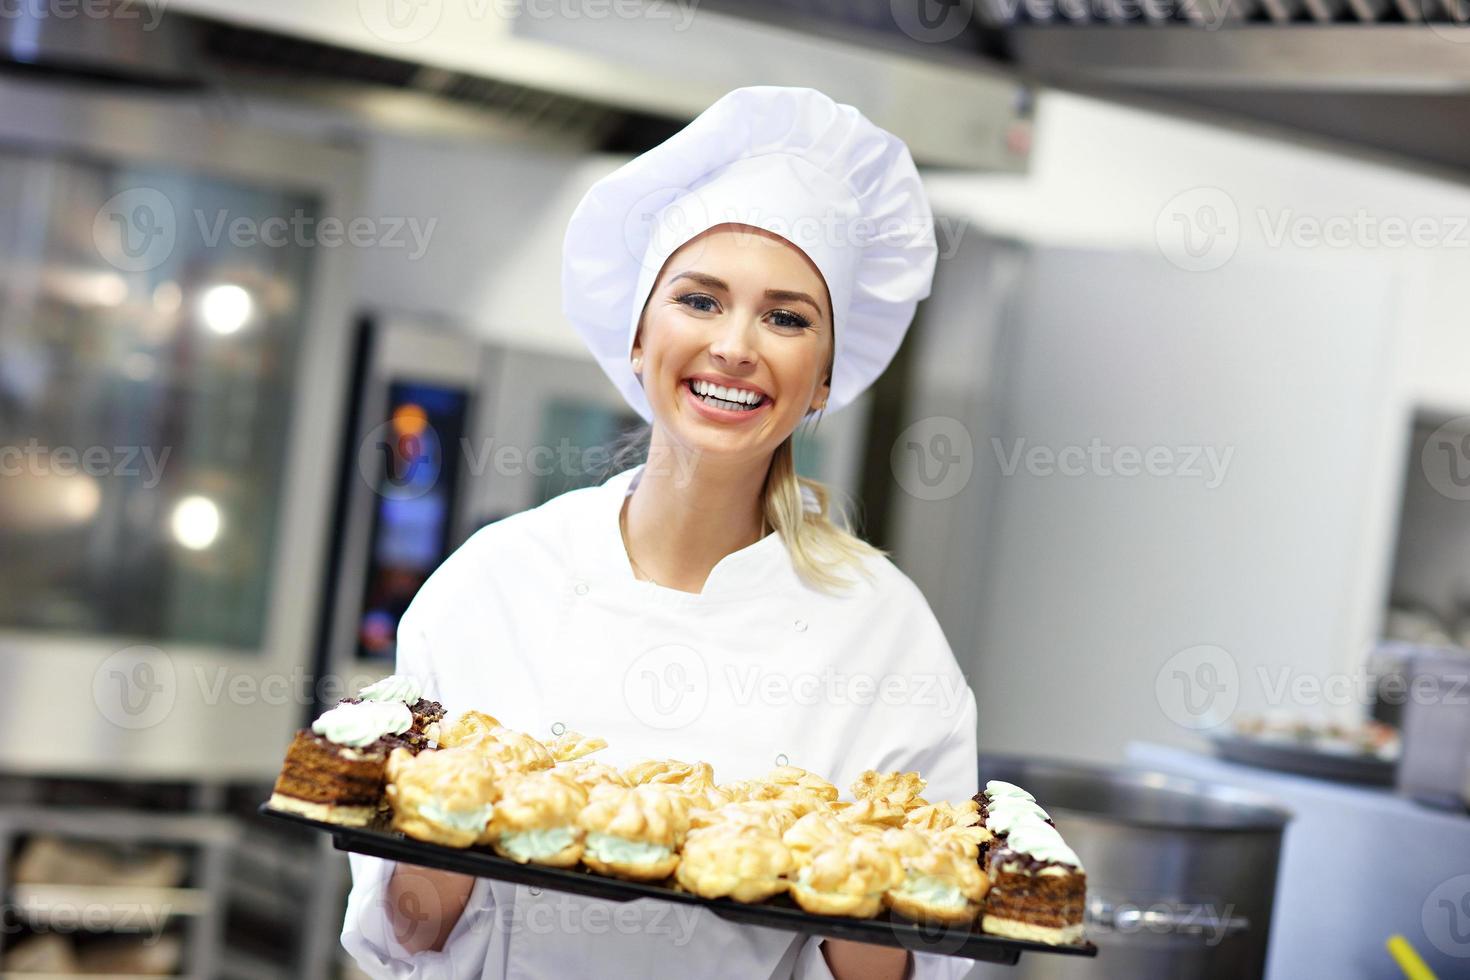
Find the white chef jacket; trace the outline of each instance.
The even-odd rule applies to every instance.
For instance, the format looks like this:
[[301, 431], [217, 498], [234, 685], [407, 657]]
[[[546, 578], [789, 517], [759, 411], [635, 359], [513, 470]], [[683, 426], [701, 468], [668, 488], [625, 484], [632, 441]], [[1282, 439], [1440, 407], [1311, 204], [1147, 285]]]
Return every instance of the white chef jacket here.
[[[927, 799], [963, 801], [977, 792], [976, 703], [935, 618], [917, 587], [886, 558], [865, 561], [872, 576], [842, 596], [815, 591], [800, 580], [779, 535], [772, 533], [718, 561], [698, 595], [665, 588], [634, 577], [621, 537], [618, 512], [643, 470], [638, 466], [597, 486], [570, 492], [478, 531], [428, 579], [401, 620], [396, 671], [415, 676], [451, 715], [470, 708], [489, 712], [507, 726], [547, 739], [564, 728], [605, 738], [610, 747], [593, 758], [621, 767], [651, 757], [710, 762], [720, 782], [761, 776], [781, 763], [801, 766], [846, 787], [865, 769], [919, 771], [928, 779]], [[646, 977], [831, 979], [816, 937], [727, 922], [698, 907], [649, 900], [615, 903], [480, 878], [442, 951], [410, 955], [393, 939], [384, 900], [393, 863], [356, 854], [350, 857], [353, 881], [342, 936], [344, 947], [370, 976], [388, 978], [493, 978]], [[915, 952], [916, 976], [960, 977], [970, 961]]]

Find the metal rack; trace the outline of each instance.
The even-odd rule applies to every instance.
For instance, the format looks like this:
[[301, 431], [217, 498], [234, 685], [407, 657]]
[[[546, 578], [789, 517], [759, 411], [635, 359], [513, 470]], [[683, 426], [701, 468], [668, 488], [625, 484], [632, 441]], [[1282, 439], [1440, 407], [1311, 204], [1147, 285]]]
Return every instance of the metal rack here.
[[[88, 931], [107, 932], [123, 926], [125, 916], [148, 914], [156, 920], [186, 918], [181, 976], [207, 980], [217, 975], [220, 958], [224, 891], [229, 859], [237, 838], [237, 824], [228, 818], [187, 814], [155, 814], [130, 810], [59, 807], [0, 806], [0, 880], [4, 885], [9, 910], [25, 909], [30, 919], [53, 925], [81, 909], [91, 912], [84, 921]], [[193, 854], [187, 887], [141, 887], [76, 884], [14, 883], [9, 859], [19, 838], [38, 833], [80, 841], [185, 847]], [[38, 974], [6, 973], [4, 978], [34, 977]], [[0, 934], [0, 954], [9, 936]], [[56, 975], [46, 974], [47, 980], [61, 980]]]

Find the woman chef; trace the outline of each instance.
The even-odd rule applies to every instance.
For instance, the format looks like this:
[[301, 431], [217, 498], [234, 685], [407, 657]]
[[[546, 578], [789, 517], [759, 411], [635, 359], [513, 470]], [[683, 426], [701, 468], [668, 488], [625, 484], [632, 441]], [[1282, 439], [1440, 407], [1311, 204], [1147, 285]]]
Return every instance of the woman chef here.
[[[600, 180], [578, 205], [564, 241], [563, 308], [624, 397], [651, 425], [648, 463], [481, 529], [432, 574], [401, 621], [396, 671], [415, 675], [452, 713], [476, 707], [543, 739], [564, 728], [602, 736], [611, 746], [597, 758], [616, 766], [665, 757], [710, 762], [719, 781], [754, 778], [789, 762], [847, 787], [864, 769], [921, 771], [931, 800], [963, 801], [976, 792], [975, 701], [925, 600], [896, 566], [829, 518], [825, 491], [795, 474], [791, 435], [804, 420], [853, 401], [887, 365], [931, 283], [936, 257], [931, 213], [908, 149], [852, 108], [811, 89], [761, 86], [732, 90], [672, 138]], [[369, 975], [381, 977], [881, 978], [962, 975], [969, 961], [732, 924], [696, 907], [648, 900], [620, 904], [356, 856], [342, 943]]]

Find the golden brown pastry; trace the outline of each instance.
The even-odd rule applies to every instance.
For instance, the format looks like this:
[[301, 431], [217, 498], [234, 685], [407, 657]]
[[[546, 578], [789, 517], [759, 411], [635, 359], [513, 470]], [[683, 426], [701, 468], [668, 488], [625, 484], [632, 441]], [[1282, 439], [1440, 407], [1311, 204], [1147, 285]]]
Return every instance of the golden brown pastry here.
[[626, 788], [604, 785], [596, 788], [577, 822], [586, 832], [583, 863], [592, 870], [604, 874], [644, 881], [659, 880], [673, 873], [679, 862], [678, 850], [686, 833], [688, 816], [676, 793], [664, 788], [641, 786]]
[[676, 787], [689, 794], [699, 794], [714, 787], [713, 770], [709, 763], [700, 762], [691, 764], [671, 759], [643, 761], [623, 771], [624, 775], [632, 785], [663, 784]]
[[522, 732], [500, 727], [468, 738], [459, 745], [477, 752], [486, 762], [499, 771], [526, 772], [549, 769], [556, 764], [550, 752], [541, 742]]
[[788, 765], [776, 768], [766, 775], [763, 781], [769, 785], [778, 787], [783, 795], [812, 796], [827, 802], [836, 801], [839, 795], [838, 788], [820, 776], [798, 767]]
[[570, 762], [556, 764], [552, 771], [576, 782], [590, 793], [597, 785], [608, 785], [627, 787], [631, 785], [618, 769], [590, 759], [580, 759]]
[[829, 840], [817, 848], [799, 868], [789, 884], [790, 895], [802, 909], [815, 914], [868, 918], [876, 915], [882, 906], [884, 893], [900, 884], [904, 879], [904, 872], [899, 858], [876, 838], [868, 835], [848, 835]]
[[904, 825], [913, 829], [930, 831], [978, 825], [980, 819], [978, 803], [971, 798], [958, 805], [946, 802], [921, 806], [907, 811], [905, 818]]
[[791, 854], [778, 835], [756, 826], [723, 824], [691, 832], [683, 848], [677, 870], [678, 881], [686, 890], [706, 898], [728, 898], [745, 903], [759, 902], [786, 889], [787, 882], [784, 876], [795, 867]]
[[449, 721], [441, 721], [438, 742], [441, 747], [453, 747], [502, 727], [499, 720], [487, 714], [473, 710], [462, 713]]
[[887, 798], [907, 810], [927, 805], [927, 801], [919, 797], [927, 783], [917, 772], [881, 772], [867, 769], [849, 788], [856, 799]]
[[742, 827], [749, 826], [767, 830], [780, 837], [802, 816], [793, 802], [784, 800], [765, 800], [733, 802], [720, 807], [693, 811], [690, 817], [691, 830], [709, 827]]
[[864, 825], [882, 828], [894, 828], [904, 826], [905, 812], [902, 806], [885, 797], [875, 797], [852, 802], [840, 801], [830, 805], [831, 812], [844, 822], [855, 825]]
[[544, 743], [557, 764], [569, 762], [582, 758], [607, 747], [608, 743], [600, 737], [584, 735], [573, 731], [567, 731], [552, 740]]
[[501, 781], [501, 795], [482, 842], [492, 843], [497, 853], [523, 864], [534, 863], [558, 867], [575, 866], [582, 856], [584, 832], [577, 822], [579, 814], [588, 801], [588, 792], [576, 782], [552, 771], [541, 771], [512, 775]]
[[719, 785], [717, 789], [732, 802], [771, 800], [781, 798], [784, 788], [761, 780], [744, 780]]
[[930, 835], [910, 829], [892, 829], [883, 834], [881, 844], [898, 857], [904, 871], [903, 878], [884, 893], [883, 902], [894, 912], [919, 922], [938, 924], [960, 924], [972, 922], [978, 914], [991, 882], [974, 859], [966, 856], [962, 851], [933, 840]]
[[839, 819], [829, 812], [815, 812], [800, 817], [783, 835], [783, 841], [790, 848], [798, 866], [809, 861], [814, 853], [836, 842], [840, 842], [856, 835], [853, 826]]
[[454, 847], [468, 847], [480, 839], [493, 815], [501, 791], [494, 772], [471, 748], [457, 747], [414, 754], [405, 749], [396, 749], [388, 759], [386, 797], [393, 811], [393, 828], [413, 838]]
[[980, 825], [978, 805], [973, 799], [960, 804], [940, 803], [916, 808], [907, 812], [904, 827], [927, 832], [934, 841], [957, 848], [972, 860], [977, 860], [981, 846], [992, 841], [995, 837], [990, 830]]

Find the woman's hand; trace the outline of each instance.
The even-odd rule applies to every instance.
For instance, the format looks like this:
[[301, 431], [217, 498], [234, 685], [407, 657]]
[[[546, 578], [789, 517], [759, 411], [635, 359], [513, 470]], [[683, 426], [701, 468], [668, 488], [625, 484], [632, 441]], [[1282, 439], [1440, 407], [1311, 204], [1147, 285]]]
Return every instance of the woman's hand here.
[[392, 931], [397, 942], [411, 954], [427, 951], [440, 951], [463, 912], [475, 881], [475, 877], [400, 863], [395, 866], [387, 888], [388, 911]]
[[909, 975], [911, 959], [908, 951], [891, 947], [830, 939], [825, 939], [820, 946], [828, 967], [836, 980], [901, 980]]

